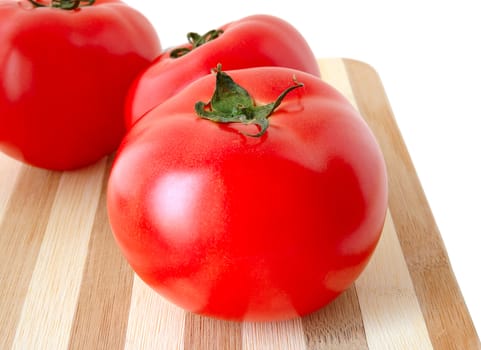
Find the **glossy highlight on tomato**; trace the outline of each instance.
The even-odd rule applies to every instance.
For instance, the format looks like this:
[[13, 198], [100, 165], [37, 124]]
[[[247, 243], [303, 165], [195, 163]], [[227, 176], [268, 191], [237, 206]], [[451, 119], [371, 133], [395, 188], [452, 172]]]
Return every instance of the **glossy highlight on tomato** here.
[[75, 1], [71, 0], [38, 1], [18, 0], [0, 0], [0, 150], [12, 157], [34, 166], [56, 170], [75, 169], [89, 164], [116, 150], [125, 132], [124, 108], [127, 91], [136, 76], [152, 62], [161, 52], [159, 39], [153, 27], [142, 14], [118, 0]]
[[241, 117], [239, 122], [218, 123], [195, 114], [194, 104], [209, 112], [218, 108], [213, 96], [220, 72], [200, 78], [164, 103], [153, 109], [135, 124], [123, 140], [113, 166], [108, 185], [107, 202], [109, 217], [114, 236], [122, 252], [139, 277], [167, 299], [191, 312], [228, 320], [271, 321], [303, 316], [325, 306], [353, 284], [368, 262], [380, 238], [387, 207], [387, 180], [383, 156], [372, 132], [359, 114], [340, 93], [314, 75], [292, 69], [276, 67], [258, 67], [224, 72], [237, 84], [247, 91], [257, 107], [273, 103], [290, 85], [300, 85], [289, 91], [268, 118], [269, 123], [264, 133], [259, 133], [260, 126]]

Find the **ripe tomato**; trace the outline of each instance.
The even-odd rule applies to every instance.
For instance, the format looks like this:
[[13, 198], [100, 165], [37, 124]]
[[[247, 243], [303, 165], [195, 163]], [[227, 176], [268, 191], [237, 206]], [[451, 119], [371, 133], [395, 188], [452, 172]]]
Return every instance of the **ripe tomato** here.
[[203, 76], [210, 74], [212, 69], [220, 62], [225, 70], [229, 70], [261, 66], [281, 66], [301, 70], [319, 76], [320, 74], [317, 61], [309, 45], [298, 30], [289, 23], [279, 18], [268, 15], [252, 15], [224, 25], [201, 36], [195, 33], [188, 33], [189, 43], [168, 50], [155, 60], [134, 82], [129, 92], [126, 105], [126, 123], [128, 129], [148, 111], [175, 94], [192, 82]]
[[161, 49], [158, 37], [152, 25], [136, 10], [117, 0], [78, 1], [70, 0], [35, 1], [19, 0], [0, 0], [0, 150], [15, 158], [39, 167], [61, 170], [76, 168], [94, 162], [117, 148], [125, 132], [124, 115], [125, 98], [128, 88], [136, 76], [160, 54]]
[[[139, 120], [127, 134], [116, 157], [108, 184], [107, 203], [112, 230], [121, 250], [137, 274], [154, 289], [173, 302], [190, 311], [219, 318], [239, 320], [273, 320], [305, 315], [325, 305], [349, 287], [363, 270], [375, 248], [382, 230], [387, 206], [387, 181], [384, 161], [376, 140], [363, 119], [342, 95], [315, 76], [289, 68], [263, 67], [231, 71], [201, 78]], [[223, 73], [242, 88], [234, 93], [219, 84]], [[254, 112], [247, 91], [257, 107]], [[238, 120], [229, 119], [231, 114], [238, 115]], [[284, 91], [284, 100], [276, 99]], [[195, 115], [194, 106], [202, 117]], [[216, 92], [210, 101], [216, 83]]]

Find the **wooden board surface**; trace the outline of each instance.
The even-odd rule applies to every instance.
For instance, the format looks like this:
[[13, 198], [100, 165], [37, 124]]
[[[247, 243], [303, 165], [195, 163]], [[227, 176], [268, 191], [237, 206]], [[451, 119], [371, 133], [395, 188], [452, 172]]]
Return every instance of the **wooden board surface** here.
[[52, 172], [25, 166], [0, 154], [0, 349], [240, 349], [306, 350], [321, 349], [357, 350], [416, 349], [481, 349], [480, 343], [451, 268], [442, 240], [394, 118], [379, 76], [370, 66], [357, 61], [341, 59], [324, 59], [319, 61], [323, 78], [343, 93], [360, 111], [374, 132], [383, 150], [389, 173], [389, 209], [381, 241], [368, 267], [352, 287], [328, 306], [309, 316], [288, 321], [270, 323], [224, 322], [187, 313], [166, 301], [147, 287], [132, 271], [118, 251], [110, 231], [105, 205], [105, 188], [112, 159], [107, 158], [87, 168], [72, 172]]

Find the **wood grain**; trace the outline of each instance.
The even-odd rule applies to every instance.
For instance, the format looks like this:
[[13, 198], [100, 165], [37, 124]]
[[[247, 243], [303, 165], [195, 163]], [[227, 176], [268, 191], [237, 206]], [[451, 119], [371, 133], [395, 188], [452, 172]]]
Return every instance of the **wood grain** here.
[[319, 61], [323, 79], [343, 93], [360, 112], [373, 131], [382, 149], [387, 164], [389, 180], [389, 209], [381, 240], [368, 266], [354, 285], [328, 306], [308, 316], [281, 322], [227, 322], [188, 313], [158, 295], [136, 276], [119, 252], [110, 230], [106, 208], [106, 188], [112, 157], [108, 157], [87, 168], [70, 172], [53, 172], [29, 167], [0, 154], [0, 349], [195, 349], [256, 350], [260, 349], [307, 350], [444, 349], [481, 350], [481, 345], [451, 268], [444, 245], [394, 117], [380, 79], [373, 68], [361, 62], [345, 59], [324, 59]]
[[342, 294], [330, 304], [316, 312], [303, 318], [302, 321], [308, 350], [321, 350], [325, 349], [334, 350], [349, 350], [353, 349], [360, 350], [366, 350], [368, 347], [361, 310], [359, 304], [356, 288], [353, 286]]
[[101, 190], [101, 183], [105, 165], [103, 161], [80, 171], [63, 173], [59, 183], [35, 266], [24, 302], [12, 349], [31, 349], [35, 348], [50, 349], [62, 349], [67, 348], [73, 318], [77, 303], [85, 260], [88, 253], [88, 244], [92, 225], [95, 215]]
[[82, 279], [82, 283], [70, 340], [69, 349], [120, 349], [124, 347], [134, 274], [119, 250], [111, 233], [106, 206], [106, 189], [109, 170], [113, 159], [109, 159], [108, 166], [106, 166], [103, 181], [102, 189], [89, 243], [89, 253], [87, 257]]
[[306, 344], [303, 331], [301, 318], [296, 319], [276, 322], [244, 322], [242, 331], [243, 339], [243, 349], [248, 350], [255, 350], [259, 349], [266, 350], [289, 349], [296, 350], [306, 350]]
[[189, 312], [186, 314], [184, 330], [184, 349], [201, 350], [212, 350], [223, 349], [242, 350], [242, 324], [238, 322], [227, 322], [220, 320], [200, 316]]
[[60, 178], [60, 173], [53, 173], [25, 166], [20, 170], [17, 163], [13, 161], [14, 169], [12, 176], [16, 185], [12, 190], [8, 203], [0, 214], [2, 220], [0, 226], [0, 325], [0, 349], [7, 349], [11, 347], [30, 281], [32, 275], [48, 221], [50, 210], [54, 200]]
[[168, 349], [177, 350], [184, 349], [184, 334], [185, 312], [176, 306], [170, 303], [156, 293], [139, 278], [135, 276], [133, 285], [131, 306], [129, 315], [125, 349]]
[[[14, 188], [19, 173], [22, 166], [20, 162], [13, 161], [6, 156], [0, 153], [0, 214], [4, 213], [7, 202]], [[2, 216], [0, 216], [0, 223], [2, 220]]]

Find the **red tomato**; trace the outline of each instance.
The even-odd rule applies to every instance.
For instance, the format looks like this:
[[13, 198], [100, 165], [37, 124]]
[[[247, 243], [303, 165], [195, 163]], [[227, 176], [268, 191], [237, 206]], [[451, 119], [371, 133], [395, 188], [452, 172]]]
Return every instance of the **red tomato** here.
[[[0, 0], [0, 150], [17, 159], [39, 167], [61, 170], [82, 167], [116, 150], [125, 132], [124, 107], [127, 90], [137, 74], [148, 66], [160, 53], [161, 49], [158, 37], [153, 27], [142, 14], [120, 1], [98, 0], [92, 5], [87, 1], [62, 0], [38, 2], [39, 7], [26, 0]], [[76, 7], [70, 10], [51, 6]]]
[[[136, 79], [128, 95], [126, 106], [126, 123], [128, 129], [148, 111], [180, 91], [187, 85], [201, 77], [210, 74], [212, 69], [220, 62], [225, 70], [229, 70], [261, 66], [281, 66], [301, 70], [319, 76], [320, 74], [317, 61], [307, 42], [297, 30], [292, 25], [277, 17], [266, 15], [253, 15], [227, 24], [202, 36], [189, 32], [189, 43], [166, 51], [148, 68]], [[183, 49], [187, 49], [178, 58], [171, 57], [172, 53]]]
[[[327, 304], [352, 284], [366, 265], [380, 237], [387, 206], [387, 181], [384, 161], [376, 140], [363, 119], [342, 95], [315, 76], [289, 68], [261, 67], [227, 72], [238, 84], [248, 91], [258, 107], [272, 102], [287, 88], [294, 85], [273, 113], [267, 116], [269, 123], [262, 133], [262, 121], [253, 127], [249, 111], [243, 111], [238, 123], [219, 124], [196, 115], [193, 106], [212, 119], [227, 119], [228, 109], [215, 95], [208, 104], [216, 82], [213, 75], [201, 78], [139, 120], [127, 134], [116, 157], [108, 184], [107, 201], [110, 220], [114, 235], [125, 257], [139, 276], [160, 294], [189, 311], [225, 319], [244, 320], [276, 320], [305, 315]], [[293, 75], [303, 85], [293, 82]]]

